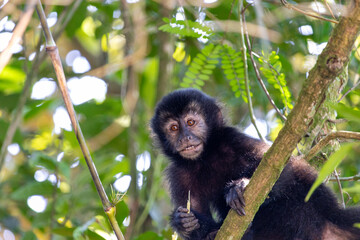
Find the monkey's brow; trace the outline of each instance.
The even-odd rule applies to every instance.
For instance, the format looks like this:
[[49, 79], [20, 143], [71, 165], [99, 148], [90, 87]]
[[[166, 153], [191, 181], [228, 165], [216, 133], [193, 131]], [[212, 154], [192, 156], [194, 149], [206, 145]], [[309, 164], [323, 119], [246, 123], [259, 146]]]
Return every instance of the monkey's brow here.
[[201, 114], [202, 112], [201, 110], [202, 108], [198, 102], [192, 101], [194, 102], [189, 103], [187, 107], [186, 108], [186, 113]]
[[167, 120], [173, 118], [174, 118], [174, 114], [170, 112], [161, 112], [159, 117], [161, 118], [159, 119]]

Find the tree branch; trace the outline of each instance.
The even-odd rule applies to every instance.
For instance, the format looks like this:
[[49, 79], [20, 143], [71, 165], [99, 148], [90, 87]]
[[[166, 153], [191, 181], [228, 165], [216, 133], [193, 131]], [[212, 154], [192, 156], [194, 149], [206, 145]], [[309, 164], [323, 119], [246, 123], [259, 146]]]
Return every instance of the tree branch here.
[[337, 138], [350, 139], [355, 139], [360, 140], [360, 133], [356, 132], [344, 131], [336, 131], [338, 132], [333, 132], [329, 134], [324, 138], [319, 141], [309, 152], [305, 157], [305, 160], [308, 161], [310, 160], [324, 147], [332, 140]]
[[[339, 177], [339, 180], [342, 181], [360, 181], [360, 175], [354, 175], [356, 176], [348, 177]], [[337, 181], [337, 179], [335, 178], [330, 178], [329, 181]]]
[[301, 9], [291, 4], [290, 4], [285, 0], [280, 0], [283, 5], [288, 8], [298, 12], [307, 16], [315, 18], [320, 20], [327, 21], [329, 22], [338, 24], [339, 22], [336, 20], [326, 18], [307, 11]]

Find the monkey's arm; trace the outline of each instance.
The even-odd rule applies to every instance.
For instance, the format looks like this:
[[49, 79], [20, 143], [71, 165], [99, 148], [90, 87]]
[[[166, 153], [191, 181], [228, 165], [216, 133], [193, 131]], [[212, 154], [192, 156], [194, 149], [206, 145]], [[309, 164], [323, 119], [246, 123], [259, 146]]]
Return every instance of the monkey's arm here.
[[225, 196], [226, 204], [238, 213], [240, 216], [245, 215], [245, 201], [243, 196], [245, 189], [248, 184], [250, 179], [261, 160], [264, 154], [269, 147], [266, 143], [235, 131], [234, 132], [234, 128], [228, 128], [228, 134], [225, 138], [230, 140], [227, 144], [233, 149], [235, 150], [234, 158], [233, 162], [227, 164], [231, 166], [236, 170], [230, 169], [226, 171], [230, 172], [234, 172], [238, 175], [232, 177], [234, 177], [232, 181], [228, 182], [225, 188]]

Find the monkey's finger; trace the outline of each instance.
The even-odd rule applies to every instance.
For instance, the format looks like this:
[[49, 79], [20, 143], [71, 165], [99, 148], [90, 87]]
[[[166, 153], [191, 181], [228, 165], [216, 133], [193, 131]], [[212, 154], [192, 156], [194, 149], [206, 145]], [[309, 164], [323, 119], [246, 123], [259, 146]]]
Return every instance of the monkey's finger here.
[[234, 203], [236, 209], [241, 208], [243, 207], [239, 198], [234, 198], [232, 202]]
[[194, 214], [190, 212], [191, 213], [184, 213], [182, 212], [177, 214], [182, 218], [195, 218], [195, 215]]
[[241, 206], [239, 202], [235, 200], [233, 200], [229, 205], [232, 209], [237, 210], [239, 208], [241, 208]]
[[188, 211], [188, 209], [181, 206], [176, 210], [179, 212], [187, 213]]
[[232, 201], [230, 205], [230, 207], [236, 211], [240, 216], [245, 215], [245, 211], [239, 200], [240, 199], [235, 199], [237, 200]]
[[245, 208], [238, 208], [240, 209], [236, 209], [236, 212], [241, 216], [247, 215], [246, 214], [246, 213], [244, 209]]
[[189, 223], [183, 224], [183, 226], [186, 230], [187, 231], [189, 232], [194, 230], [200, 227], [199, 222], [198, 224], [198, 219], [195, 219], [195, 220]]
[[187, 223], [192, 221], [198, 218], [195, 218], [195, 216], [191, 216], [189, 217], [185, 216], [187, 217], [182, 217], [180, 221], [183, 223]]
[[239, 188], [235, 188], [236, 192], [237, 192], [237, 196], [239, 200], [241, 205], [244, 207], [245, 205], [245, 200], [243, 195], [243, 191]]

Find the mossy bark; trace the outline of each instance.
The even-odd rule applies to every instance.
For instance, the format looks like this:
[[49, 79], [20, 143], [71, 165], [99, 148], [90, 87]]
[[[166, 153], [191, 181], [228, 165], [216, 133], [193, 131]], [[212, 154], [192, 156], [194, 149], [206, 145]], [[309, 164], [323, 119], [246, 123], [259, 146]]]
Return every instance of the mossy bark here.
[[[343, 71], [330, 85], [325, 94], [325, 97], [320, 100], [324, 102], [320, 104], [313, 119], [312, 125], [310, 127], [306, 135], [303, 139], [300, 145], [301, 147], [302, 154], [307, 155], [311, 148], [315, 145], [322, 139], [330, 133], [336, 130], [336, 124], [334, 123], [336, 119], [336, 112], [333, 107], [337, 103], [340, 94], [344, 87], [347, 83], [348, 71], [346, 66]], [[339, 148], [339, 143], [337, 139], [333, 139], [327, 146], [323, 148], [321, 152], [314, 157], [314, 158], [310, 160], [310, 164], [317, 168], [319, 168], [330, 155]]]

